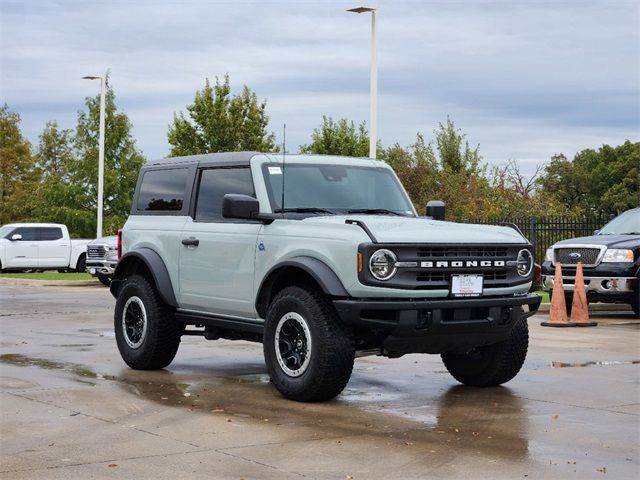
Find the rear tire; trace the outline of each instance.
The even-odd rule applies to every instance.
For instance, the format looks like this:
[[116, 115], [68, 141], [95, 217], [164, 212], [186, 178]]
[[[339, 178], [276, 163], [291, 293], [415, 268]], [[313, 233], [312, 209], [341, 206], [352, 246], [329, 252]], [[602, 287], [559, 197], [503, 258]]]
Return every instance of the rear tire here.
[[476, 348], [465, 354], [446, 353], [441, 355], [444, 365], [452, 376], [461, 383], [465, 385], [483, 387], [496, 386], [507, 382], [516, 376], [525, 361], [528, 347], [528, 327], [526, 319], [519, 319], [514, 325], [508, 337], [505, 341], [495, 344]]
[[131, 368], [141, 370], [150, 370], [161, 369], [169, 365], [177, 353], [183, 328], [175, 321], [173, 309], [164, 303], [150, 282], [142, 276], [134, 275], [126, 280], [118, 295], [115, 308], [114, 321], [115, 336], [118, 348], [123, 359]]
[[325, 401], [340, 394], [348, 382], [352, 371], [355, 355], [355, 346], [351, 330], [340, 321], [332, 305], [321, 292], [295, 287], [288, 287], [278, 293], [269, 308], [266, 316], [263, 343], [265, 361], [272, 381], [281, 394], [289, 399], [304, 402]]

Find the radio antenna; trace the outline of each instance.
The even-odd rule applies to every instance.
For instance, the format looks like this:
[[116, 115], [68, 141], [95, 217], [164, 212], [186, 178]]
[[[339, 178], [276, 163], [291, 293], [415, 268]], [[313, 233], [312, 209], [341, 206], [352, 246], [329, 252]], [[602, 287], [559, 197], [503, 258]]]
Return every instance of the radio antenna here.
[[282, 164], [282, 183], [281, 202], [281, 206], [282, 216], [284, 216], [285, 202], [284, 204], [285, 198], [285, 166], [286, 144], [286, 122], [283, 126], [283, 141]]

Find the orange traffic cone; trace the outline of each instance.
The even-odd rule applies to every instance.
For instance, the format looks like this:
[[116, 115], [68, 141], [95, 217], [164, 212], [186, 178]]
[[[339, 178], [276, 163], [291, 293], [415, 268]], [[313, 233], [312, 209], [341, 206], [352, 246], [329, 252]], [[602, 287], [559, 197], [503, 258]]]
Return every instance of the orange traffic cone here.
[[568, 320], [564, 290], [562, 280], [561, 263], [556, 263], [554, 279], [553, 290], [551, 299], [550, 318], [549, 322], [541, 322], [541, 326], [558, 327], [566, 327], [577, 326]]
[[581, 262], [577, 263], [572, 305], [571, 322], [579, 326], [597, 326], [597, 322], [589, 321], [589, 317], [588, 306], [585, 289], [583, 271]]

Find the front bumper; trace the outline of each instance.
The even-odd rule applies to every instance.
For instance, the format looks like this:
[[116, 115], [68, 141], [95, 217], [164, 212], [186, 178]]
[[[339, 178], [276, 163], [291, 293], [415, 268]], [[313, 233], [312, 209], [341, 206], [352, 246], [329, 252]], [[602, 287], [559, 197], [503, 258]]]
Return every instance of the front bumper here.
[[[584, 276], [585, 289], [587, 293], [592, 292], [599, 294], [630, 294], [634, 291], [637, 280], [635, 277], [593, 276]], [[565, 291], [573, 291], [575, 287], [575, 276], [563, 276], [563, 287]], [[554, 275], [542, 275], [542, 285], [545, 290], [550, 290], [554, 288]]]
[[[534, 293], [520, 296], [425, 300], [399, 300], [339, 299], [332, 301], [338, 314], [343, 321], [357, 329], [376, 331], [382, 340], [382, 347], [385, 355], [396, 357], [408, 353], [430, 353], [465, 352], [475, 347], [497, 343], [507, 338], [515, 322], [521, 318], [527, 318], [537, 312], [542, 298]], [[527, 305], [527, 312], [522, 308]]]
[[104, 261], [86, 260], [86, 271], [94, 276], [113, 276], [113, 274], [117, 265], [117, 261]]

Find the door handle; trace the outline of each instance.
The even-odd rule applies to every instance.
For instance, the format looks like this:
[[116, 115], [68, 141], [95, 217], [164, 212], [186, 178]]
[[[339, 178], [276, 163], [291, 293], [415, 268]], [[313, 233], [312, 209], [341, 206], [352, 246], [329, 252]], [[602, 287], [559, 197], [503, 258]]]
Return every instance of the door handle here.
[[188, 238], [182, 239], [181, 243], [186, 246], [196, 246], [196, 248], [199, 244], [199, 239], [198, 239], [194, 237], [190, 237]]

